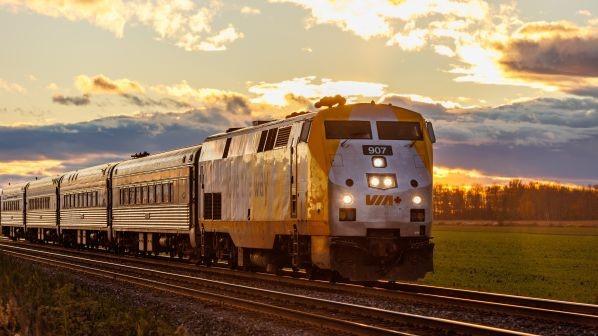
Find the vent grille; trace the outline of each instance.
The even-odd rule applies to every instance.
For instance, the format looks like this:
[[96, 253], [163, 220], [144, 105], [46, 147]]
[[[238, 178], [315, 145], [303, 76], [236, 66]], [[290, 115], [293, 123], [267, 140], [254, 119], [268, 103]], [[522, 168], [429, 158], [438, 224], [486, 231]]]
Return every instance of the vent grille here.
[[214, 193], [213, 196], [213, 219], [216, 220], [220, 220], [222, 217], [221, 213], [222, 207], [222, 202], [221, 193]]
[[274, 129], [270, 129], [268, 132], [266, 143], [264, 150], [265, 151], [271, 150], [274, 148], [275, 142], [277, 136], [278, 128], [272, 128]]
[[222, 200], [221, 193], [204, 193], [204, 219], [208, 219], [219, 220], [222, 218]]
[[204, 196], [204, 219], [213, 219], [212, 212], [213, 204], [212, 199], [213, 201], [213, 194], [211, 193], [205, 193]]
[[284, 147], [287, 146], [291, 130], [291, 126], [290, 126], [279, 129], [278, 134], [275, 145], [276, 148], [280, 147]]

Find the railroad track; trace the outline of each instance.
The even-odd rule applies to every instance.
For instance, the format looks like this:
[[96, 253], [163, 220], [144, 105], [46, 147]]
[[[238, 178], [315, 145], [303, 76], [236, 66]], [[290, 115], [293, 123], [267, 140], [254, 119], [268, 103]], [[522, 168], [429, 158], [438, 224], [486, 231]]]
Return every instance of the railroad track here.
[[[258, 280], [310, 289], [322, 290], [342, 294], [370, 296], [391, 300], [407, 300], [419, 303], [423, 303], [449, 305], [461, 308], [468, 308], [509, 315], [521, 316], [536, 319], [578, 324], [598, 329], [598, 305], [535, 298], [457, 289], [405, 283], [392, 283], [380, 282], [363, 284], [340, 283], [332, 284], [325, 281], [316, 281], [293, 277], [291, 272], [286, 276], [277, 276], [272, 274], [237, 271], [224, 268], [199, 266], [183, 262], [177, 262], [173, 263], [171, 259], [151, 258], [137, 258], [129, 256], [116, 256], [108, 254], [103, 251], [87, 251], [77, 251], [77, 254], [109, 260], [115, 260], [153, 267], [160, 267], [175, 271], [182, 271], [196, 273], [200, 271], [207, 274], [215, 274], [249, 280]], [[73, 250], [51, 245], [41, 245], [22, 242], [10, 243], [0, 240], [0, 244], [4, 243], [21, 245], [73, 254]]]
[[448, 333], [462, 335], [531, 335], [526, 333], [451, 320], [387, 310], [335, 301], [240, 285], [147, 267], [133, 266], [118, 262], [108, 261], [56, 252], [28, 246], [19, 246], [2, 242], [0, 246], [0, 251], [5, 254], [43, 264], [111, 279], [115, 279], [141, 286], [234, 307], [285, 318], [318, 327], [350, 334], [363, 335], [434, 335]]

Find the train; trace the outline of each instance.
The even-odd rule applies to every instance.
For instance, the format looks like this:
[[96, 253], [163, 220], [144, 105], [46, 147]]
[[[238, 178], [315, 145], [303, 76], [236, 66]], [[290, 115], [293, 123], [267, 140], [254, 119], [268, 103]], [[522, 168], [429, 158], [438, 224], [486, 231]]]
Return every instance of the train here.
[[360, 281], [390, 281], [419, 279], [433, 270], [432, 210], [433, 164], [433, 145], [436, 141], [432, 124], [416, 112], [389, 104], [367, 103], [346, 104], [342, 96], [325, 97], [315, 105], [320, 108], [313, 112], [294, 113], [280, 120], [254, 122], [249, 126], [230, 129], [208, 137], [200, 144], [156, 154], [140, 153], [125, 161], [108, 163], [5, 187], [1, 193], [0, 222], [3, 235], [14, 240], [23, 239], [38, 243], [54, 243], [76, 248], [102, 249], [139, 255], [167, 255], [209, 265], [221, 264], [233, 268], [279, 273], [284, 269], [304, 272], [311, 277], [323, 276]]

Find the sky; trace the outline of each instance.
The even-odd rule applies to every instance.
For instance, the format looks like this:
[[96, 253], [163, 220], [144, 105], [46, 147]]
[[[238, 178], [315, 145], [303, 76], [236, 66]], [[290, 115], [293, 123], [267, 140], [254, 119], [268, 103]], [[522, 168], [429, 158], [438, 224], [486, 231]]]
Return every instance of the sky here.
[[598, 184], [598, 1], [593, 1], [317, 0], [194, 1], [190, 0], [0, 0], [0, 185], [55, 174], [110, 161], [120, 161], [139, 151], [155, 152], [199, 143], [208, 135], [258, 119], [280, 118], [294, 111], [315, 110], [313, 103], [324, 96], [341, 94], [351, 102], [391, 103], [420, 112], [433, 122], [438, 141], [435, 145], [434, 171], [436, 182], [453, 184], [500, 183], [513, 179], [555, 181], [579, 185]]

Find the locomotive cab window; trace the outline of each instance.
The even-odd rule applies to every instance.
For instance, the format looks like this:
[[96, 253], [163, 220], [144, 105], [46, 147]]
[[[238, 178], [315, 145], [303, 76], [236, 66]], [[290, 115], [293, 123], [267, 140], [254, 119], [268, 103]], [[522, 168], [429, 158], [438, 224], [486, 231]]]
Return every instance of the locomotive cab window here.
[[408, 122], [386, 121], [377, 121], [378, 138], [381, 140], [423, 140], [423, 134], [419, 122]]
[[369, 121], [359, 121], [337, 120], [325, 120], [325, 131], [327, 139], [372, 139], [371, 125]]

